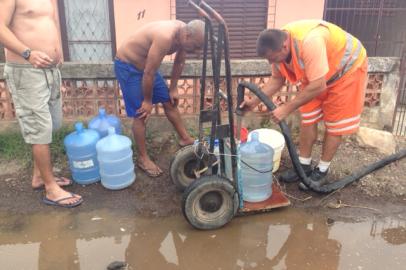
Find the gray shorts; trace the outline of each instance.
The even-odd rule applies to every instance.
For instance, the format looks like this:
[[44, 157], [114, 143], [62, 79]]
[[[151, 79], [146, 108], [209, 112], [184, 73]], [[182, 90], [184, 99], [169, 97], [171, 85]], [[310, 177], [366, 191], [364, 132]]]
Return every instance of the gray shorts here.
[[62, 107], [60, 87], [61, 87], [61, 75], [58, 68], [39, 69], [27, 64], [6, 63], [4, 70], [4, 76], [6, 80], [8, 88], [11, 94], [17, 116], [25, 142], [29, 144], [48, 144], [52, 142], [52, 131], [60, 127], [62, 122]]

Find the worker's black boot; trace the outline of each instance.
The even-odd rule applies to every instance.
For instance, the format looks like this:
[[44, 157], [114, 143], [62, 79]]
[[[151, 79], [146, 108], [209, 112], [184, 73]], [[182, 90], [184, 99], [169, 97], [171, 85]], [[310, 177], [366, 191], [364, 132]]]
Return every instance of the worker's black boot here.
[[[297, 181], [299, 178], [299, 177], [294, 168], [292, 168], [282, 173], [279, 178], [281, 181], [289, 183]], [[311, 174], [312, 170], [311, 165], [305, 165], [301, 164], [302, 167], [306, 175], [307, 176], [309, 176]]]
[[[323, 185], [327, 182], [327, 178], [328, 170], [325, 172], [321, 172], [317, 166], [311, 173], [309, 177], [309, 178], [313, 183], [319, 187]], [[310, 189], [302, 182], [300, 183], [299, 184], [299, 189], [306, 191]]]

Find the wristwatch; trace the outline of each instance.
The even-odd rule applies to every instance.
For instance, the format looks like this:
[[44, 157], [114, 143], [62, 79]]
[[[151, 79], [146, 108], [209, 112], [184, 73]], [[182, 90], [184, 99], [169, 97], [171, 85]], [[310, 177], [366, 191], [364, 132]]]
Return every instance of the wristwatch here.
[[26, 60], [28, 60], [30, 57], [31, 53], [31, 49], [27, 49], [21, 53], [21, 56]]

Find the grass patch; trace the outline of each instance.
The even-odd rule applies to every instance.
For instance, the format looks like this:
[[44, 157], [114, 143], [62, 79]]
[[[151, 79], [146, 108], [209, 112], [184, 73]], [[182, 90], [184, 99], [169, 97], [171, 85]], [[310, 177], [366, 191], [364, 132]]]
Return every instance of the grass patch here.
[[260, 128], [267, 128], [274, 129], [278, 130], [279, 128], [278, 124], [276, 124], [269, 118], [265, 118], [261, 120], [260, 124]]
[[[26, 144], [20, 132], [18, 131], [12, 131], [0, 133], [0, 156], [2, 160], [9, 161], [13, 160], [17, 161], [26, 167], [31, 166], [32, 162], [32, 154], [31, 145]], [[69, 133], [73, 131], [73, 126], [64, 126], [53, 134], [53, 141], [50, 145], [51, 155], [53, 163], [60, 163], [66, 161], [66, 154], [64, 149], [63, 140]]]
[[25, 143], [20, 132], [18, 131], [13, 131], [9, 132], [5, 132], [0, 134], [0, 155], [3, 160], [7, 161], [16, 160], [26, 165], [28, 164], [31, 157], [31, 147]]
[[57, 164], [66, 163], [67, 158], [63, 140], [69, 134], [74, 131], [74, 129], [73, 125], [63, 125], [59, 130], [54, 132], [53, 135], [53, 140], [50, 146], [52, 162], [53, 164]]

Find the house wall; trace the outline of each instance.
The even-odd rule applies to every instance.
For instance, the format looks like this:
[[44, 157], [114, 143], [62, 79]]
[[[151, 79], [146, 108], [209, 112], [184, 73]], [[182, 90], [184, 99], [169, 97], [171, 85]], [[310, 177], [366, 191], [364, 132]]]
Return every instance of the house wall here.
[[276, 8], [275, 27], [279, 28], [292, 21], [304, 19], [323, 19], [324, 4], [324, 0], [284, 0], [282, 1], [276, 1]]
[[[65, 63], [62, 67], [62, 92], [64, 120], [68, 121], [85, 120], [95, 115], [100, 106], [105, 107], [108, 112], [126, 118], [123, 100], [116, 80], [114, 75], [112, 63]], [[365, 95], [365, 107], [362, 117], [362, 124], [374, 128], [391, 130], [392, 122], [396, 101], [396, 92], [399, 81], [399, 58], [392, 58], [374, 57], [369, 59], [368, 68], [369, 77]], [[178, 87], [180, 98], [178, 107], [182, 116], [191, 119], [190, 125], [196, 124], [200, 106], [200, 81], [202, 69], [202, 60], [186, 61], [182, 75], [178, 83]], [[266, 83], [270, 75], [267, 61], [261, 60], [231, 60], [232, 88], [232, 94], [234, 101], [236, 96], [236, 87], [239, 81], [244, 80], [254, 83], [261, 87]], [[16, 124], [15, 110], [3, 77], [3, 65], [0, 63], [0, 130], [8, 123]], [[158, 130], [162, 130], [166, 127], [170, 128], [169, 122], [165, 119], [165, 115], [161, 105], [155, 105], [153, 111], [154, 121], [150, 121], [149, 125], [153, 125]], [[276, 102], [285, 102], [297, 94], [295, 87], [290, 87], [278, 93], [274, 100]], [[212, 80], [208, 77], [206, 90], [205, 106], [211, 106], [213, 92]], [[168, 82], [173, 63], [165, 61], [159, 69]], [[255, 110], [254, 117], [269, 118], [265, 106], [259, 105]], [[225, 90], [224, 69], [221, 69], [221, 77], [220, 88]], [[297, 123], [295, 114], [287, 120], [291, 123]], [[210, 67], [208, 67], [208, 76], [212, 76]]]
[[[149, 22], [159, 20], [168, 20], [176, 18], [175, 12], [176, 12], [175, 0], [114, 0], [114, 13], [115, 21], [116, 43], [116, 47], [119, 48], [123, 41], [130, 36], [142, 25]], [[282, 1], [268, 0], [268, 13], [267, 28], [280, 27], [291, 21], [301, 19], [317, 18], [321, 19], [323, 16], [324, 0], [286, 0]], [[51, 0], [57, 5], [58, 0]]]
[[114, 0], [114, 11], [116, 31], [116, 44], [118, 49], [122, 42], [134, 33], [137, 29], [139, 27], [146, 23], [158, 20], [167, 20], [171, 19], [170, 13], [171, 1], [167, 0]]
[[[136, 31], [137, 27], [149, 22], [157, 20], [167, 20], [175, 18], [175, 13], [176, 9], [175, 4], [176, 0], [114, 0], [116, 33], [117, 49], [124, 40]], [[324, 0], [286, 0], [282, 1], [268, 0], [268, 16], [267, 25], [269, 28], [274, 27], [280, 27], [291, 21], [302, 19], [323, 19]], [[144, 16], [137, 16], [144, 11]]]

